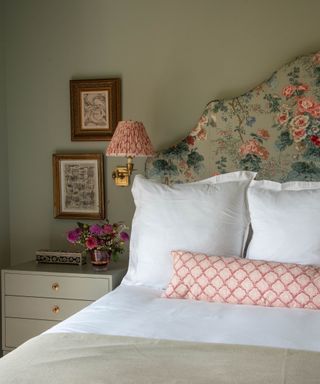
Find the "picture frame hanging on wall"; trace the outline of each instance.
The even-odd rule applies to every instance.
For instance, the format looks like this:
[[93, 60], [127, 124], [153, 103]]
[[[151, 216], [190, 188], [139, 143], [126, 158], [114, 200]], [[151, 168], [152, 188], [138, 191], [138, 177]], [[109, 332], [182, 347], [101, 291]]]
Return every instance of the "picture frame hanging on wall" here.
[[85, 154], [53, 154], [52, 160], [53, 170], [54, 217], [61, 219], [105, 219], [105, 213], [104, 175], [104, 156], [100, 153], [87, 153]]
[[111, 140], [117, 124], [121, 119], [121, 78], [113, 78], [111, 79], [70, 80], [70, 97], [71, 119], [71, 141], [106, 141]]

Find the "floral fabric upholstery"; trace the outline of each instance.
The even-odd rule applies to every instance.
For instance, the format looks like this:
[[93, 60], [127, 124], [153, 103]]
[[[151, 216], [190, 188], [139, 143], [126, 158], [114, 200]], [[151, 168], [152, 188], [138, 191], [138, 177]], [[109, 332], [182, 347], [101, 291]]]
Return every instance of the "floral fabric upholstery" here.
[[156, 157], [148, 159], [146, 163], [146, 176], [170, 183], [195, 181], [217, 174], [241, 170], [248, 170], [258, 172], [257, 179], [268, 179], [281, 182], [296, 180], [320, 181], [320, 52], [306, 56], [300, 57], [273, 74], [270, 79], [243, 95], [232, 99], [213, 101], [208, 104], [197, 125], [188, 136], [179, 143], [158, 153]]

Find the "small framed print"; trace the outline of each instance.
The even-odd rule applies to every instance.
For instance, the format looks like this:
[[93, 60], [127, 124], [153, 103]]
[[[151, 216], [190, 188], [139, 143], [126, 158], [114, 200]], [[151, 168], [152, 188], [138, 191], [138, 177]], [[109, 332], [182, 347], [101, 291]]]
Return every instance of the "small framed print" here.
[[103, 155], [99, 153], [93, 154], [53, 154], [53, 174], [54, 196], [54, 217], [65, 219], [105, 219], [104, 188], [104, 178]]
[[117, 124], [121, 119], [121, 81], [119, 77], [112, 79], [80, 80], [70, 80], [70, 96], [71, 118], [71, 137], [72, 141], [102, 141], [111, 140]]

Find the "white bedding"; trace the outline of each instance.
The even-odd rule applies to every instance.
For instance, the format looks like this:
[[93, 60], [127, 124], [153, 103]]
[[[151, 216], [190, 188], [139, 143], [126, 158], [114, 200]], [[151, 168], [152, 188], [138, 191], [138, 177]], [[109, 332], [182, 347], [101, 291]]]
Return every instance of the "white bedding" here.
[[315, 351], [320, 351], [320, 311], [313, 310], [278, 308], [270, 308], [254, 306], [223, 304], [186, 300], [166, 299], [160, 297], [162, 291], [141, 286], [127, 286], [122, 284], [114, 291], [104, 296], [96, 302], [47, 331], [51, 333], [68, 332], [93, 333], [100, 334], [145, 337], [150, 338], [206, 342], [249, 345], [277, 347]]

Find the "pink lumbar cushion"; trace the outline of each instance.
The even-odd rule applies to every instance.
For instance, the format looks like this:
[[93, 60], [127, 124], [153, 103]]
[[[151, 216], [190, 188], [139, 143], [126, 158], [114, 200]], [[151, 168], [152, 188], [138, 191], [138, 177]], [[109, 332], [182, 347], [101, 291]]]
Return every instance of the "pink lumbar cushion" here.
[[320, 267], [245, 259], [237, 257], [228, 257], [208, 256], [204, 254], [184, 251], [172, 251], [174, 262], [174, 274], [163, 296], [167, 298], [193, 299], [225, 303], [257, 305], [266, 306], [320, 309]]

